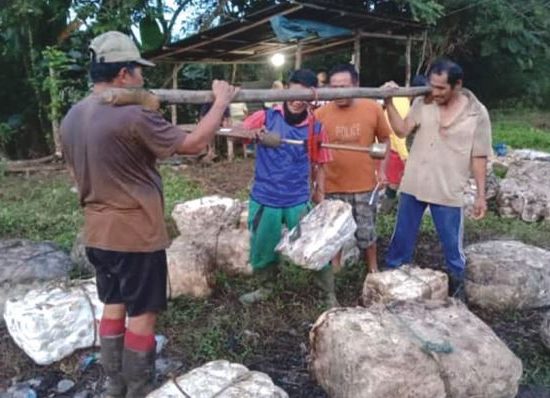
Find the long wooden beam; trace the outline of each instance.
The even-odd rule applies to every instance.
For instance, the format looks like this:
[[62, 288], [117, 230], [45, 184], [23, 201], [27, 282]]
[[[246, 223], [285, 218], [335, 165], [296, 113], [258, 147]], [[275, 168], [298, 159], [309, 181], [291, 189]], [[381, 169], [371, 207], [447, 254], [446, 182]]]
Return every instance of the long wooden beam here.
[[[403, 87], [396, 89], [360, 87], [354, 88], [321, 88], [316, 90], [304, 89], [287, 89], [283, 90], [269, 89], [243, 89], [239, 91], [231, 102], [269, 102], [299, 100], [310, 101], [320, 100], [325, 101], [337, 99], [352, 98], [374, 98], [381, 99], [389, 97], [412, 97], [425, 95], [431, 92], [431, 87]], [[152, 92], [157, 95], [162, 103], [173, 104], [201, 104], [211, 102], [215, 99], [212, 91], [153, 89]], [[113, 95], [117, 96], [116, 91], [112, 89]]]

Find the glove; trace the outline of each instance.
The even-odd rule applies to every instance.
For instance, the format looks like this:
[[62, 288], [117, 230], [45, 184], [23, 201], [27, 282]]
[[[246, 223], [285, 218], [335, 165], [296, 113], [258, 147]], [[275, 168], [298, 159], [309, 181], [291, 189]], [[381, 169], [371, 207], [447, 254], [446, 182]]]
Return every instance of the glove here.
[[160, 107], [160, 102], [158, 97], [151, 92], [143, 89], [110, 89], [101, 94], [103, 102], [116, 106], [131, 105], [140, 105], [144, 108], [151, 111], [158, 111]]

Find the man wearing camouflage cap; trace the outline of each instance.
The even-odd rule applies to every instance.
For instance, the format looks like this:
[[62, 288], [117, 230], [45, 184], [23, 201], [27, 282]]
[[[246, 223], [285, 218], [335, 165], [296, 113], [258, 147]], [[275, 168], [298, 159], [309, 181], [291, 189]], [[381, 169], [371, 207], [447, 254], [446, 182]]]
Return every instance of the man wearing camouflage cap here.
[[77, 184], [80, 202], [84, 212], [84, 236], [87, 254], [96, 270], [98, 296], [105, 305], [99, 328], [101, 347], [101, 361], [107, 377], [106, 396], [137, 398], [145, 396], [153, 387], [155, 352], [155, 325], [158, 312], [166, 309], [166, 296], [167, 267], [165, 250], [169, 243], [163, 212], [164, 201], [161, 178], [156, 167], [156, 161], [177, 154], [192, 154], [201, 152], [211, 140], [220, 124], [224, 111], [235, 94], [235, 88], [222, 81], [214, 81], [212, 85], [215, 100], [210, 110], [190, 135], [169, 123], [156, 110], [159, 101], [151, 94], [142, 91], [142, 104], [115, 106], [104, 102], [102, 94], [113, 88], [141, 88], [143, 84], [142, 67], [151, 67], [155, 64], [141, 58], [139, 51], [131, 39], [122, 33], [111, 31], [96, 37], [90, 44], [91, 61], [90, 76], [94, 85], [92, 93], [72, 107], [62, 122], [61, 131], [64, 154], [69, 169]]

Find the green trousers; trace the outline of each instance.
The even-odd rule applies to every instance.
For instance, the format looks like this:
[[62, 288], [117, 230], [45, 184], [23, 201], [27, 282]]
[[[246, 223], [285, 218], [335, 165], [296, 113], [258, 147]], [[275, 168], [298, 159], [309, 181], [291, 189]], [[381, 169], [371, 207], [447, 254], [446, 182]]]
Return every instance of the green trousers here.
[[262, 205], [250, 198], [249, 204], [248, 227], [251, 234], [250, 255], [250, 263], [255, 271], [278, 263], [280, 259], [275, 249], [281, 238], [283, 226], [286, 226], [289, 230], [295, 227], [304, 216], [308, 213], [311, 208], [310, 204], [306, 203], [295, 206], [283, 208], [275, 208]]

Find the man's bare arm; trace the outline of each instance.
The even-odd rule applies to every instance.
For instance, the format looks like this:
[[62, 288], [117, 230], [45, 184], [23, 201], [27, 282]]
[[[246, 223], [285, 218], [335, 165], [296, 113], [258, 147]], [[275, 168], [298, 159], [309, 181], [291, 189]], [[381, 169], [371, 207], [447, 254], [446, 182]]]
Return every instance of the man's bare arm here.
[[313, 183], [314, 190], [312, 195], [312, 199], [314, 203], [319, 203], [323, 201], [325, 196], [325, 169], [323, 164], [314, 164], [312, 173]]
[[[393, 103], [393, 97], [389, 97], [384, 100], [388, 116], [388, 119], [393, 130], [397, 136], [401, 138], [405, 138], [416, 130], [418, 126], [412, 118], [408, 117], [403, 119], [397, 110]], [[395, 89], [400, 88], [395, 82], [391, 81], [386, 83], [380, 88], [386, 88]]]
[[476, 184], [477, 192], [476, 197], [474, 203], [474, 219], [482, 219], [485, 215], [487, 209], [485, 193], [486, 187], [487, 158], [487, 157], [472, 157], [472, 173]]
[[392, 129], [398, 137], [402, 138], [406, 137], [416, 130], [418, 126], [409, 116], [403, 119], [397, 110], [391, 99], [385, 101], [388, 118]]
[[225, 110], [235, 95], [238, 90], [224, 81], [213, 80], [212, 88], [215, 98], [214, 102], [210, 110], [201, 120], [193, 132], [188, 135], [177, 149], [175, 153], [182, 154], [197, 154], [204, 150], [214, 137], [216, 132], [220, 127], [224, 114]]

